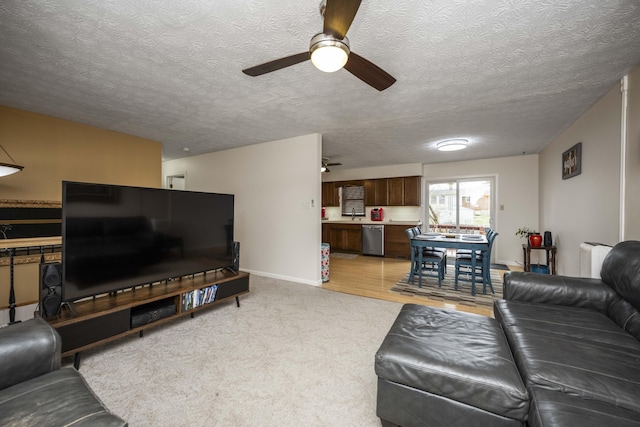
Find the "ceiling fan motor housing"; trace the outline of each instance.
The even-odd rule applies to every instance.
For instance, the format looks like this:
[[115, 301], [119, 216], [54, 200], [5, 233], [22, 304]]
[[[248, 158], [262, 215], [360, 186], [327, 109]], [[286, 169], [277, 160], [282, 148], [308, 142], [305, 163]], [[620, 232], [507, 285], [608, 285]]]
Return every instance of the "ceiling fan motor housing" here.
[[[347, 61], [350, 51], [348, 38], [340, 39], [332, 35], [323, 33], [319, 33], [311, 38], [309, 51], [312, 61], [316, 67], [325, 72], [332, 72], [341, 69]], [[337, 63], [335, 66], [325, 67], [321, 64], [322, 59], [318, 60], [318, 55], [321, 54], [321, 50], [323, 55], [327, 51], [332, 51], [337, 52], [341, 62]], [[315, 54], [315, 61], [314, 58], [314, 52]]]

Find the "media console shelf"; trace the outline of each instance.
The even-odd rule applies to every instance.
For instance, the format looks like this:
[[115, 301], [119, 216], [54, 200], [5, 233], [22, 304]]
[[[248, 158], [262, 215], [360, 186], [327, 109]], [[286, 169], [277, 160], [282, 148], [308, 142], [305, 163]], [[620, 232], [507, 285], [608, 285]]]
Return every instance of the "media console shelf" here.
[[[155, 284], [75, 302], [75, 315], [64, 307], [61, 314], [46, 318], [62, 337], [62, 357], [75, 355], [74, 366], [79, 369], [80, 352], [104, 343], [137, 333], [141, 336], [145, 329], [165, 323], [182, 316], [191, 315], [212, 305], [234, 298], [239, 308], [239, 296], [249, 292], [249, 274], [244, 272], [235, 274], [224, 271], [217, 271]], [[138, 319], [147, 310], [149, 314], [147, 323], [137, 326], [132, 326], [132, 316], [136, 316], [135, 324], [139, 324]], [[198, 302], [193, 303], [193, 297], [201, 296]], [[166, 310], [173, 305], [176, 310]]]

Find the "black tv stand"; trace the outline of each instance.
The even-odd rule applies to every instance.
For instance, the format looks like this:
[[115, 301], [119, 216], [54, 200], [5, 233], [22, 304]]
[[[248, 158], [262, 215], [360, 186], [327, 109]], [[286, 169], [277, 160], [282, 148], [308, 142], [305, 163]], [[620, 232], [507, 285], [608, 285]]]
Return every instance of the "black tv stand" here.
[[[231, 273], [225, 270], [219, 270], [171, 281], [161, 282], [151, 286], [101, 296], [66, 304], [70, 310], [61, 310], [60, 314], [45, 318], [62, 336], [62, 357], [75, 356], [74, 365], [79, 369], [80, 359], [80, 352], [110, 341], [133, 334], [143, 335], [144, 330], [186, 315], [193, 317], [199, 311], [228, 300], [235, 299], [237, 307], [240, 307], [239, 296], [249, 292], [249, 274], [245, 272]], [[150, 310], [161, 302], [163, 306], [175, 305], [175, 312], [165, 317], [160, 317], [140, 326], [132, 326], [132, 311]]]

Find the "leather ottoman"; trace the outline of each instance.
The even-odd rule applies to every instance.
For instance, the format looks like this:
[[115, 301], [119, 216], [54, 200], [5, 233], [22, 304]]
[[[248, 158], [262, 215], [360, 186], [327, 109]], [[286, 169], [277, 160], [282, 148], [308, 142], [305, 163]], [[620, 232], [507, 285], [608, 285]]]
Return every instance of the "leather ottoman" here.
[[520, 426], [525, 425], [529, 408], [529, 396], [517, 369], [505, 336], [498, 322], [494, 319], [478, 315], [412, 304], [405, 304], [376, 354], [375, 369], [378, 379], [377, 414], [385, 426]]

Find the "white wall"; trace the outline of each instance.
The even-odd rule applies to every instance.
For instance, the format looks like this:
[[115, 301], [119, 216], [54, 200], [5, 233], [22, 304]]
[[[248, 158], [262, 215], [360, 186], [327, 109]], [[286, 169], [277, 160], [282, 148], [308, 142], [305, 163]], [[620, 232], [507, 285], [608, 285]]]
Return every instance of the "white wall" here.
[[628, 87], [627, 142], [625, 164], [626, 168], [625, 173], [626, 184], [624, 197], [625, 213], [623, 240], [640, 240], [640, 184], [640, 141], [640, 65], [629, 75]]
[[[619, 84], [614, 86], [607, 94], [542, 151], [540, 155], [540, 223], [546, 229], [552, 231], [555, 243], [558, 248], [558, 274], [574, 276], [579, 275], [579, 243], [586, 241], [593, 241], [613, 245], [619, 241], [619, 221], [620, 215], [621, 97]], [[563, 181], [561, 171], [562, 153], [578, 142], [582, 142], [582, 171], [580, 175]]]
[[322, 181], [325, 182], [354, 180], [368, 179], [385, 178], [408, 176], [418, 176], [422, 175], [422, 163], [409, 164], [393, 165], [377, 167], [350, 169], [344, 169], [340, 166], [330, 167], [331, 173], [322, 173]]
[[235, 240], [240, 242], [240, 269], [261, 275], [320, 286], [321, 204], [321, 181], [319, 167], [321, 160], [322, 138], [320, 133], [297, 137], [164, 162], [163, 167], [163, 182], [167, 175], [186, 173], [186, 190], [226, 193], [235, 194], [235, 215], [234, 234]]
[[[538, 155], [524, 155], [522, 156], [424, 165], [423, 177], [425, 181], [459, 178], [485, 177], [492, 176], [496, 178], [497, 209], [495, 217], [495, 228], [499, 235], [495, 241], [493, 251], [494, 262], [503, 263], [511, 265], [523, 265], [522, 244], [526, 242], [515, 235], [516, 230], [522, 227], [527, 227], [539, 230], [538, 223]], [[423, 200], [426, 196], [426, 185], [423, 185]]]

